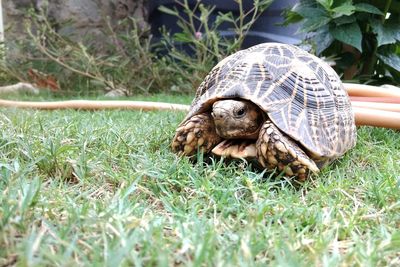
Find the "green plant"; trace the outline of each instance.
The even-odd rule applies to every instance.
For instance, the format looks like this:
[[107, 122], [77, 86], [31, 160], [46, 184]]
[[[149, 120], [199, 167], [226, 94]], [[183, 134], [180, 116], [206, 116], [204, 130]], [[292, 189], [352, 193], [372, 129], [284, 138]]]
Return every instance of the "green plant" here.
[[[237, 3], [239, 14], [235, 15], [231, 12], [224, 13], [219, 12], [214, 21], [212, 18], [213, 11], [215, 14], [215, 6], [206, 6], [198, 0], [194, 6], [190, 5], [188, 0], [175, 0], [176, 5], [173, 9], [162, 6], [158, 9], [177, 18], [177, 25], [180, 27], [181, 31], [172, 35], [163, 28], [163, 45], [162, 49], [166, 49], [168, 53], [167, 57], [175, 72], [182, 73], [181, 79], [183, 84], [189, 85], [192, 91], [195, 89], [214, 65], [225, 57], [239, 50], [248, 31], [254, 23], [274, 0], [254, 0], [251, 10], [244, 10], [243, 0], [237, 0], [231, 1]], [[220, 36], [219, 31], [222, 24], [231, 28], [234, 34], [233, 38], [225, 38]], [[186, 52], [182, 47], [186, 47]]]
[[151, 92], [155, 87], [162, 86], [159, 78], [163, 69], [157, 67], [154, 61], [154, 56], [151, 51], [150, 39], [144, 38], [138, 29], [134, 18], [130, 21], [126, 20], [120, 23], [131, 23], [133, 26], [130, 30], [121, 34], [117, 34], [109, 23], [105, 36], [108, 36], [107, 40], [101, 43], [102, 49], [98, 49], [99, 46], [98, 41], [86, 42], [81, 41], [77, 42], [59, 34], [43, 15], [39, 21], [37, 15], [32, 13], [32, 21], [36, 22], [35, 32], [29, 31], [31, 37], [35, 46], [39, 52], [51, 61], [62, 67], [64, 70], [77, 76], [85, 77], [102, 85], [111, 89], [123, 88], [128, 93], [137, 92], [146, 93]]
[[89, 35], [77, 40], [60, 33], [46, 15], [46, 10], [29, 10], [27, 16], [27, 22], [26, 30], [29, 37], [22, 42], [13, 44], [19, 52], [7, 58], [7, 62], [2, 60], [1, 69], [18, 80], [25, 81], [31, 81], [27, 75], [28, 69], [35, 69], [55, 76], [60, 83], [63, 92], [70, 92], [83, 91], [85, 94], [95, 92], [99, 89], [122, 89], [126, 94], [139, 93], [144, 94], [158, 92], [172, 83], [173, 79], [163, 66], [164, 62], [158, 59], [152, 50], [151, 39], [146, 37], [144, 33], [138, 28], [135, 19], [131, 18], [121, 21], [118, 27], [122, 30], [117, 33], [108, 21], [105, 22], [104, 37], [95, 39]]
[[[184, 16], [177, 9], [159, 8], [163, 11], [176, 16], [182, 32], [171, 35], [163, 28], [163, 37], [160, 43], [152, 42], [151, 37], [143, 36], [136, 26], [136, 21], [132, 18], [122, 21], [119, 27], [128, 30], [116, 32], [109, 22], [105, 34], [107, 38], [99, 44], [98, 39], [77, 41], [59, 33], [46, 15], [46, 10], [35, 11], [29, 10], [29, 22], [27, 30], [31, 38], [21, 45], [21, 52], [14, 61], [10, 60], [2, 67], [13, 76], [20, 80], [28, 80], [26, 72], [31, 68], [56, 76], [61, 84], [61, 88], [71, 88], [76, 87], [86, 92], [94, 87], [117, 89], [123, 89], [127, 94], [140, 93], [144, 94], [164, 91], [187, 92], [193, 93], [208, 72], [218, 61], [239, 49], [247, 32], [264, 10], [268, 7], [272, 0], [254, 0], [253, 7], [249, 10], [244, 9], [242, 0], [235, 0], [239, 9], [239, 14], [236, 18], [232, 13], [219, 13], [215, 21], [210, 20], [215, 7], [207, 7], [199, 1], [194, 7], [190, 6], [187, 0], [175, 0], [176, 4], [183, 12]], [[233, 29], [235, 36], [231, 38], [222, 38], [218, 32], [221, 24], [229, 24]], [[177, 47], [183, 45], [188, 46], [193, 54], [186, 53]], [[165, 53], [159, 53], [159, 49], [163, 49]], [[132, 27], [123, 26], [128, 24]]]
[[317, 55], [336, 58], [336, 70], [344, 75], [344, 79], [351, 79], [379, 84], [390, 82], [400, 85], [400, 3], [396, 1], [366, 0], [362, 1], [352, 0], [302, 0], [285, 13], [285, 24], [300, 22], [300, 32], [308, 34], [308, 41], [312, 43]]

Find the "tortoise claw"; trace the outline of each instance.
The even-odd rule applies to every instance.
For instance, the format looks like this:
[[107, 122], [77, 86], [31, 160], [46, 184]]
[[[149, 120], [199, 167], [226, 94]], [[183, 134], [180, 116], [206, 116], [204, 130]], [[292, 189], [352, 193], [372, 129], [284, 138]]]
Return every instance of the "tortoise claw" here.
[[283, 134], [280, 131], [272, 122], [267, 120], [261, 129], [258, 141], [256, 146], [257, 148], [258, 162], [265, 168], [272, 169], [277, 168], [289, 176], [297, 176], [298, 180], [302, 181], [306, 179], [310, 171], [315, 173], [319, 173], [319, 169], [315, 163], [298, 145]]
[[195, 155], [198, 150], [202, 152], [207, 153], [217, 144], [222, 140], [216, 133], [214, 123], [210, 115], [206, 113], [203, 113], [192, 117], [186, 121], [177, 129], [171, 145], [174, 152], [180, 154], [184, 155], [189, 156]]

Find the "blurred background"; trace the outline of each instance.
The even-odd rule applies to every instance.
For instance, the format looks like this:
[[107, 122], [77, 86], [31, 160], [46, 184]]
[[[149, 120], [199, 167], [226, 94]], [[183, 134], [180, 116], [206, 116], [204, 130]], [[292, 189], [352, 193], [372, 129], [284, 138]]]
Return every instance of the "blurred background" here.
[[264, 42], [278, 42], [298, 45], [322, 58], [334, 67], [344, 81], [378, 85], [387, 84], [400, 85], [400, 1], [356, 0], [335, 0], [329, 1], [295, 0], [228, 0], [222, 1], [200, 0], [111, 0], [69, 0], [63, 1], [15, 0], [3, 2], [3, 10], [5, 38], [0, 67], [0, 83], [5, 84], [19, 81], [32, 83], [39, 87], [44, 87], [57, 94], [96, 94], [104, 92], [110, 95], [121, 95], [148, 94], [161, 92], [176, 93], [193, 93], [206, 74], [219, 60], [240, 49]]

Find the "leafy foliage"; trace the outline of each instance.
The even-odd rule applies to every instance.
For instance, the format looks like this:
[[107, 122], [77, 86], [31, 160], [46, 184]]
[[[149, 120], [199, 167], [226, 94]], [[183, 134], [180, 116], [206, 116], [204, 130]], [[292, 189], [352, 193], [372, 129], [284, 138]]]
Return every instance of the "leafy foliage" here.
[[55, 25], [47, 18], [46, 10], [31, 10], [27, 11], [26, 31], [29, 38], [18, 43], [8, 43], [10, 48], [18, 51], [7, 58], [7, 62], [2, 62], [1, 69], [18, 80], [33, 82], [28, 74], [33, 70], [54, 76], [61, 85], [62, 93], [69, 93], [81, 90], [85, 93], [96, 91], [96, 89], [111, 89], [122, 88], [126, 91], [146, 93], [160, 87], [167, 81], [158, 78], [163, 75], [164, 68], [160, 68], [155, 64], [153, 54], [150, 48], [150, 40], [143, 37], [143, 33], [139, 31], [134, 19], [122, 21], [120, 27], [127, 29], [122, 33], [116, 33], [108, 20], [107, 28], [102, 41], [89, 35], [75, 39], [68, 35], [63, 34], [57, 31], [60, 25]]
[[[180, 73], [185, 73], [182, 75], [183, 83], [189, 85], [192, 89], [196, 88], [213, 66], [219, 61], [240, 49], [243, 41], [248, 31], [261, 14], [263, 13], [274, 0], [254, 0], [251, 10], [245, 10], [243, 4], [243, 0], [231, 1], [237, 3], [239, 14], [227, 13], [219, 12], [215, 18], [215, 6], [207, 6], [199, 1], [192, 7], [187, 0], [175, 0], [176, 7], [170, 8], [163, 6], [159, 8], [162, 12], [176, 17], [178, 25], [181, 31], [172, 35], [164, 29], [162, 42], [164, 47], [168, 52], [169, 63], [173, 65], [173, 69]], [[220, 35], [220, 30], [222, 25], [233, 30], [234, 36], [230, 38], [225, 38]]]
[[[164, 35], [160, 42], [154, 42], [151, 37], [140, 31], [136, 25], [135, 19], [131, 18], [120, 22], [118, 28], [126, 30], [116, 32], [110, 22], [104, 23], [109, 26], [104, 33], [104, 40], [93, 39], [88, 35], [82, 40], [75, 40], [57, 31], [60, 25], [54, 25], [46, 16], [46, 10], [30, 10], [27, 28], [30, 38], [20, 46], [20, 52], [15, 60], [8, 59], [0, 68], [18, 80], [26, 81], [30, 79], [27, 74], [30, 69], [38, 70], [46, 74], [50, 74], [58, 79], [65, 93], [65, 88], [78, 88], [86, 93], [94, 88], [105, 88], [121, 90], [129, 95], [155, 93], [164, 91], [175, 92], [193, 92], [216, 62], [239, 49], [247, 32], [264, 10], [268, 7], [272, 0], [254, 0], [252, 8], [248, 10], [244, 9], [242, 0], [231, 1], [239, 8], [239, 14], [235, 16], [231, 13], [219, 13], [215, 20], [211, 19], [216, 14], [214, 6], [207, 6], [198, 1], [195, 6], [190, 6], [187, 0], [175, 0], [176, 8], [171, 9], [161, 6], [160, 11], [176, 17], [177, 23], [182, 31], [171, 35], [166, 29], [160, 29]], [[218, 32], [222, 24], [231, 26], [235, 34], [233, 38], [222, 38]], [[183, 46], [189, 48], [190, 53], [182, 49]]]
[[388, 0], [387, 1], [369, 0], [360, 1], [354, 0], [302, 0], [285, 13], [285, 24], [301, 22], [300, 31], [309, 34], [308, 41], [312, 43], [317, 54], [329, 57], [336, 57], [337, 71], [343, 73], [345, 79], [357, 79], [363, 82], [384, 83], [389, 82], [400, 84], [400, 2]]

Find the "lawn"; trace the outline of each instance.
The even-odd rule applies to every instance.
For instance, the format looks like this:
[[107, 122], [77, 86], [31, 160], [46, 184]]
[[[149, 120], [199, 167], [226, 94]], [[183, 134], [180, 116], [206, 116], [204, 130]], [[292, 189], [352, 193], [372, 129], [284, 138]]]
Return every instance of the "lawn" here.
[[[0, 191], [0, 266], [72, 266], [83, 265], [106, 266], [262, 266], [268, 265], [291, 266], [400, 266], [400, 132], [385, 129], [359, 128], [357, 146], [344, 157], [298, 188], [283, 179], [274, 179], [267, 174], [255, 172], [243, 162], [226, 164], [219, 160], [194, 164], [171, 153], [169, 145], [175, 129], [184, 116], [182, 112], [100, 111], [93, 112], [71, 111], [44, 111], [0, 109]], [[189, 103], [191, 98], [159, 96], [150, 99]]]

